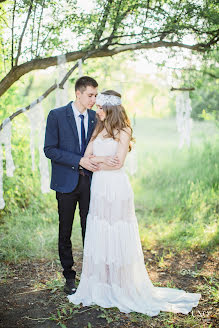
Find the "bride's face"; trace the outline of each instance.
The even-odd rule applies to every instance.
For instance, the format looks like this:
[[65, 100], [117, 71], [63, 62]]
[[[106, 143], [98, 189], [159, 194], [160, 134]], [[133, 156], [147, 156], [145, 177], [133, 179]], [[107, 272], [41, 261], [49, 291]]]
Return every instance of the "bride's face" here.
[[101, 121], [104, 121], [106, 117], [106, 113], [104, 111], [101, 106], [97, 105], [96, 104], [97, 108], [96, 112], [99, 117]]

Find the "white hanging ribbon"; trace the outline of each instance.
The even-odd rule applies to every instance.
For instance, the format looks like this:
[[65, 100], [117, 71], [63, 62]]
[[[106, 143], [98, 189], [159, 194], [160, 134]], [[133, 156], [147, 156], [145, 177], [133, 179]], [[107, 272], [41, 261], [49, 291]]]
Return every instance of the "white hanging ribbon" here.
[[177, 92], [176, 99], [176, 118], [177, 128], [180, 135], [179, 142], [179, 148], [181, 149], [185, 143], [186, 143], [188, 147], [190, 146], [191, 138], [191, 130], [192, 126], [191, 111], [192, 111], [191, 102], [188, 91], [185, 91], [181, 92]]
[[3, 124], [3, 128], [1, 131], [1, 136], [0, 138], [2, 143], [4, 143], [5, 147], [6, 166], [6, 172], [7, 176], [12, 177], [13, 177], [13, 173], [15, 168], [11, 152], [11, 122], [10, 120], [7, 124]]
[[137, 155], [136, 145], [135, 145], [131, 147], [133, 148], [132, 149], [130, 153], [129, 151], [126, 157], [125, 164], [125, 168], [130, 175], [132, 175], [136, 174], [138, 168], [138, 164]]
[[45, 121], [44, 112], [43, 108], [41, 104], [40, 104], [36, 107], [38, 107], [40, 118], [40, 125], [38, 131], [38, 138], [39, 162], [39, 166], [41, 177], [41, 189], [42, 193], [48, 193], [50, 190], [50, 177], [49, 173], [48, 160], [45, 155], [43, 150], [44, 146], [44, 140], [46, 124]]
[[78, 62], [78, 73], [79, 79], [82, 75], [83, 76], [82, 61], [82, 59], [79, 59]]
[[[125, 167], [127, 171], [130, 175], [133, 175], [137, 173], [138, 167], [138, 157], [137, 153], [136, 144], [133, 143], [132, 146], [131, 152], [128, 152], [126, 158], [125, 163]], [[133, 134], [136, 128], [136, 123], [135, 121], [136, 111], [133, 118]]]
[[8, 118], [3, 121], [3, 127], [1, 131], [0, 132], [0, 209], [4, 208], [5, 204], [3, 197], [3, 151], [2, 146], [3, 144], [5, 148], [6, 168], [6, 172], [7, 176], [12, 177], [14, 172], [15, 168], [11, 152], [11, 122], [9, 118]]
[[30, 121], [30, 125], [31, 129], [30, 134], [30, 148], [32, 160], [32, 170], [35, 170], [35, 137], [36, 135], [38, 140], [39, 160], [39, 166], [41, 177], [41, 189], [42, 193], [46, 193], [50, 191], [50, 186], [49, 188], [50, 183], [49, 174], [48, 161], [43, 151], [44, 144], [45, 126], [45, 120], [43, 108], [41, 103], [40, 103], [34, 107], [27, 112], [26, 113]]
[[0, 209], [3, 209], [5, 206], [5, 204], [3, 196], [3, 161], [2, 146], [0, 142]]
[[26, 114], [30, 122], [30, 150], [32, 161], [32, 171], [35, 171], [35, 132], [38, 126], [38, 122], [39, 118], [38, 115], [37, 106], [33, 105], [36, 107], [32, 107], [28, 110], [30, 111], [26, 111]]
[[[66, 105], [68, 101], [68, 80], [67, 80], [64, 85], [63, 89], [57, 88], [56, 91], [56, 107], [60, 107]], [[66, 56], [64, 55], [59, 55], [61, 56], [57, 56], [57, 76], [58, 74], [57, 78], [59, 84], [61, 81], [67, 73], [66, 62]]]

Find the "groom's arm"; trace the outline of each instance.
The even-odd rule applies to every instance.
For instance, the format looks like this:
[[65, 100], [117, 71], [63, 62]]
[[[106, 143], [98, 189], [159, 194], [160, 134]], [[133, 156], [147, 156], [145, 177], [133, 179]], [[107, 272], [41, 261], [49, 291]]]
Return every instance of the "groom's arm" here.
[[59, 142], [58, 129], [58, 124], [56, 116], [54, 112], [55, 111], [50, 111], [50, 112], [47, 119], [47, 124], [46, 128], [45, 137], [44, 152], [46, 157], [58, 163], [69, 166], [74, 166], [76, 170], [77, 169], [82, 156], [79, 155], [72, 152], [63, 150], [59, 148], [58, 147]]

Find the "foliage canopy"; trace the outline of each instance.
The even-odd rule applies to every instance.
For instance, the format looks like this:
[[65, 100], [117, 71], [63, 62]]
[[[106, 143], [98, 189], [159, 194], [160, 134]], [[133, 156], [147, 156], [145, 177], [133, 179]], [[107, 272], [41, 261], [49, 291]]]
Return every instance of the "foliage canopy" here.
[[219, 19], [218, 12], [219, 6], [217, 0], [103, 0], [95, 0], [92, 10], [85, 10], [79, 7], [80, 1], [74, 0], [9, 0], [0, 2], [0, 50], [1, 55], [0, 62], [1, 66], [0, 73], [0, 96], [10, 88], [12, 84], [25, 74], [36, 69], [43, 69], [57, 64], [57, 55], [65, 53], [68, 61], [74, 61], [83, 57], [86, 53], [91, 52], [90, 57], [112, 56], [118, 53], [129, 50], [159, 48], [186, 48], [201, 53], [208, 53], [215, 49], [219, 38]]

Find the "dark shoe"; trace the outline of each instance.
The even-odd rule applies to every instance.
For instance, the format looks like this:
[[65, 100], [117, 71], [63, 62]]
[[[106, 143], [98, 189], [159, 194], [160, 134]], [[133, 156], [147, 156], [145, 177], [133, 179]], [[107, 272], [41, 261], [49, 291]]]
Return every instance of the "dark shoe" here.
[[65, 284], [64, 287], [64, 292], [69, 295], [71, 295], [75, 293], [76, 292], [75, 281], [74, 279], [67, 279]]

